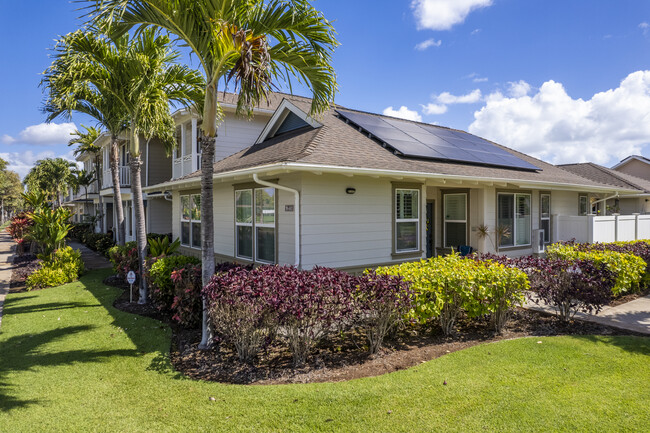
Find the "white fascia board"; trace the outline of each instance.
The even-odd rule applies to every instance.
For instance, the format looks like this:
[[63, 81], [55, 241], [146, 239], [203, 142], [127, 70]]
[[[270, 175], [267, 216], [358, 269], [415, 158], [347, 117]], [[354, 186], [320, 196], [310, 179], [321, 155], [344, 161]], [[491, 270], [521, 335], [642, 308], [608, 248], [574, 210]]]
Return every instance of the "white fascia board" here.
[[274, 112], [271, 118], [267, 123], [255, 143], [256, 144], [262, 143], [264, 141], [277, 130], [289, 113], [292, 112], [308, 124], [314, 128], [318, 128], [322, 126], [322, 124], [318, 122], [287, 99], [285, 97]]
[[[183, 123], [192, 118], [200, 119], [201, 118], [200, 114], [196, 112], [192, 107], [191, 109], [185, 108], [181, 108], [172, 113], [172, 117], [177, 125]], [[225, 111], [231, 112], [235, 112], [237, 108], [237, 104], [220, 103], [221, 108]], [[256, 107], [253, 110], [253, 114], [257, 113], [260, 114], [271, 114], [275, 112], [275, 110]]]
[[[522, 180], [508, 178], [486, 177], [479, 177], [433, 173], [392, 170], [371, 169], [367, 168], [285, 162], [265, 165], [214, 174], [213, 180], [223, 182], [235, 177], [250, 176], [254, 173], [261, 174], [265, 172], [279, 171], [294, 172], [313, 172], [334, 174], [388, 177], [402, 177], [409, 178], [490, 183], [506, 183], [528, 189], [544, 189], [607, 193], [638, 194], [638, 190], [630, 189], [618, 189], [606, 186], [595, 186], [557, 182]], [[184, 189], [201, 184], [201, 176], [180, 180], [167, 182], [144, 188], [143, 191], [149, 191], [165, 189]]]

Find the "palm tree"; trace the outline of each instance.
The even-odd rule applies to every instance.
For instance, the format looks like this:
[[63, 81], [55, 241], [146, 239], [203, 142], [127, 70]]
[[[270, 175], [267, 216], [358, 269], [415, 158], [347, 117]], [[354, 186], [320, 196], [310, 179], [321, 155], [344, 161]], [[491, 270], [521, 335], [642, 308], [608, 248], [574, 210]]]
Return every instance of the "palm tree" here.
[[[268, 97], [275, 79], [289, 82], [292, 76], [309, 87], [313, 94], [311, 114], [323, 112], [333, 100], [337, 88], [335, 75], [331, 62], [331, 55], [337, 43], [333, 26], [306, 0], [90, 0], [89, 11], [94, 23], [111, 29], [112, 34], [124, 34], [135, 26], [140, 31], [149, 26], [159, 27], [175, 35], [188, 47], [199, 62], [206, 79], [201, 128], [203, 133], [200, 142], [202, 155], [201, 168], [201, 197], [202, 275], [203, 285], [207, 284], [214, 273], [213, 178], [213, 165], [217, 127], [224, 115], [217, 99], [218, 85], [222, 79], [227, 83], [233, 80], [238, 93], [237, 112], [251, 116], [253, 108]], [[211, 340], [207, 323], [207, 312], [204, 300], [202, 348], [208, 348]]]
[[[74, 39], [69, 41], [70, 50], [91, 57], [100, 67], [100, 73], [92, 72], [88, 73], [94, 86], [101, 89], [111, 89], [116, 104], [120, 104], [128, 131], [131, 175], [131, 185], [135, 214], [136, 237], [139, 256], [140, 276], [144, 275], [147, 243], [141, 183], [141, 164], [140, 135], [149, 140], [155, 136], [165, 145], [169, 154], [175, 143], [175, 125], [169, 109], [170, 101], [186, 104], [202, 95], [203, 80], [200, 74], [184, 66], [173, 64], [179, 55], [171, 49], [169, 36], [159, 35], [156, 29], [148, 29], [131, 38], [128, 33], [112, 39], [93, 32], [76, 32]], [[147, 302], [147, 288], [145, 279], [140, 277], [140, 303]], [[110, 72], [105, 75], [102, 71]]]
[[74, 163], [63, 158], [47, 158], [42, 160], [38, 160], [25, 177], [24, 182], [27, 186], [28, 191], [40, 190], [46, 192], [49, 199], [55, 201], [59, 208], [61, 205], [62, 192], [72, 185], [71, 171], [77, 167]]
[[124, 84], [111, 79], [111, 71], [102, 66], [101, 60], [105, 56], [119, 56], [116, 50], [108, 45], [105, 51], [93, 54], [80, 51], [74, 42], [84, 34], [80, 30], [66, 35], [57, 40], [55, 46], [55, 60], [45, 72], [41, 84], [48, 93], [46, 101], [42, 109], [47, 115], [46, 121], [50, 122], [61, 116], [69, 119], [73, 111], [89, 115], [111, 135], [110, 167], [113, 184], [113, 203], [117, 221], [117, 243], [124, 246], [125, 240], [125, 221], [121, 195], [119, 168], [119, 136], [127, 130], [127, 116], [117, 97]]
[[[68, 146], [78, 145], [74, 152], [75, 157], [84, 154], [89, 155], [92, 159], [94, 174], [94, 180], [97, 186], [97, 192], [101, 192], [101, 161], [100, 156], [103, 149], [95, 143], [101, 134], [101, 129], [94, 127], [88, 127], [82, 124], [81, 126], [85, 129], [85, 133], [77, 129], [72, 134], [74, 137], [68, 141]], [[102, 194], [98, 194], [99, 206], [100, 212], [95, 211], [95, 220], [99, 222], [101, 227], [103, 204]], [[86, 190], [86, 201], [88, 199]]]
[[78, 192], [79, 188], [84, 188], [85, 192], [85, 201], [87, 204], [88, 198], [88, 188], [95, 180], [95, 175], [92, 173], [84, 169], [79, 170], [72, 171], [72, 176], [73, 180], [72, 182], [75, 193]]

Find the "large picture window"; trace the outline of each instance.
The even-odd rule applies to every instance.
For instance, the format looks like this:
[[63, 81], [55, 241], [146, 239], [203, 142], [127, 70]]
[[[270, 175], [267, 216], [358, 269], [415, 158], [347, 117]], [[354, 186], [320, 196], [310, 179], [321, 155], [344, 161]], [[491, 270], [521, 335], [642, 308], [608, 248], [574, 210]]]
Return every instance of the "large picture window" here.
[[396, 213], [395, 220], [395, 252], [399, 253], [404, 252], [417, 251], [419, 247], [419, 228], [420, 224], [419, 215], [419, 189], [395, 189], [395, 209]]
[[194, 248], [201, 248], [201, 197], [198, 193], [191, 195], [185, 195], [181, 196], [181, 245], [188, 246]]
[[501, 235], [499, 245], [501, 247], [527, 246], [531, 244], [531, 194], [499, 193], [497, 197], [497, 225], [501, 228], [507, 229], [505, 234]]
[[236, 256], [244, 259], [267, 263], [275, 263], [276, 225], [275, 196], [276, 192], [274, 188], [258, 188], [254, 189], [235, 190], [235, 216]]
[[457, 248], [460, 246], [467, 245], [467, 193], [444, 194], [444, 247], [448, 248], [452, 247]]

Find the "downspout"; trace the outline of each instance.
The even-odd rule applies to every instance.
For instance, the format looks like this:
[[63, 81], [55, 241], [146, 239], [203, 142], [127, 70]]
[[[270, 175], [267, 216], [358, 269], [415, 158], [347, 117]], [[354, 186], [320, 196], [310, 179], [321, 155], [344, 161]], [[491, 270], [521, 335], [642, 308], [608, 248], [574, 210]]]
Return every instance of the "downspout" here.
[[295, 261], [294, 265], [299, 268], [300, 266], [300, 256], [301, 258], [300, 249], [300, 196], [299, 191], [288, 187], [277, 184], [275, 184], [259, 179], [257, 173], [253, 173], [253, 178], [256, 183], [266, 186], [289, 192], [294, 194], [295, 222]]

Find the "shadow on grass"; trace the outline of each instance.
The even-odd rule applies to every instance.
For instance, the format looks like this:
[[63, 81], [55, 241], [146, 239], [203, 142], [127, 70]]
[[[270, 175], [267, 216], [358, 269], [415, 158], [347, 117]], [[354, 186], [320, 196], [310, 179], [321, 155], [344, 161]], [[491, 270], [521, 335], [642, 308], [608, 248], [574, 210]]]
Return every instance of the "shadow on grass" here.
[[14, 306], [10, 301], [4, 310], [5, 314], [16, 315], [39, 312], [80, 308], [95, 308], [101, 306], [97, 304], [90, 304], [78, 302], [57, 302], [34, 305], [22, 306]]
[[610, 336], [604, 335], [575, 335], [570, 337], [575, 339], [588, 341], [592, 343], [610, 345], [618, 347], [627, 352], [649, 356], [650, 356], [650, 337], [641, 336], [625, 335]]
[[31, 371], [38, 367], [47, 367], [67, 365], [79, 363], [99, 362], [103, 359], [114, 356], [137, 356], [136, 350], [110, 350], [104, 351], [82, 350], [72, 350], [49, 353], [40, 349], [45, 345], [66, 337], [91, 330], [93, 326], [84, 325], [59, 328], [36, 334], [23, 334], [12, 337], [3, 342], [0, 348], [0, 410], [4, 412], [38, 403], [40, 401], [20, 399], [16, 395], [18, 390], [14, 390], [15, 386], [7, 381], [7, 376], [11, 373]]

